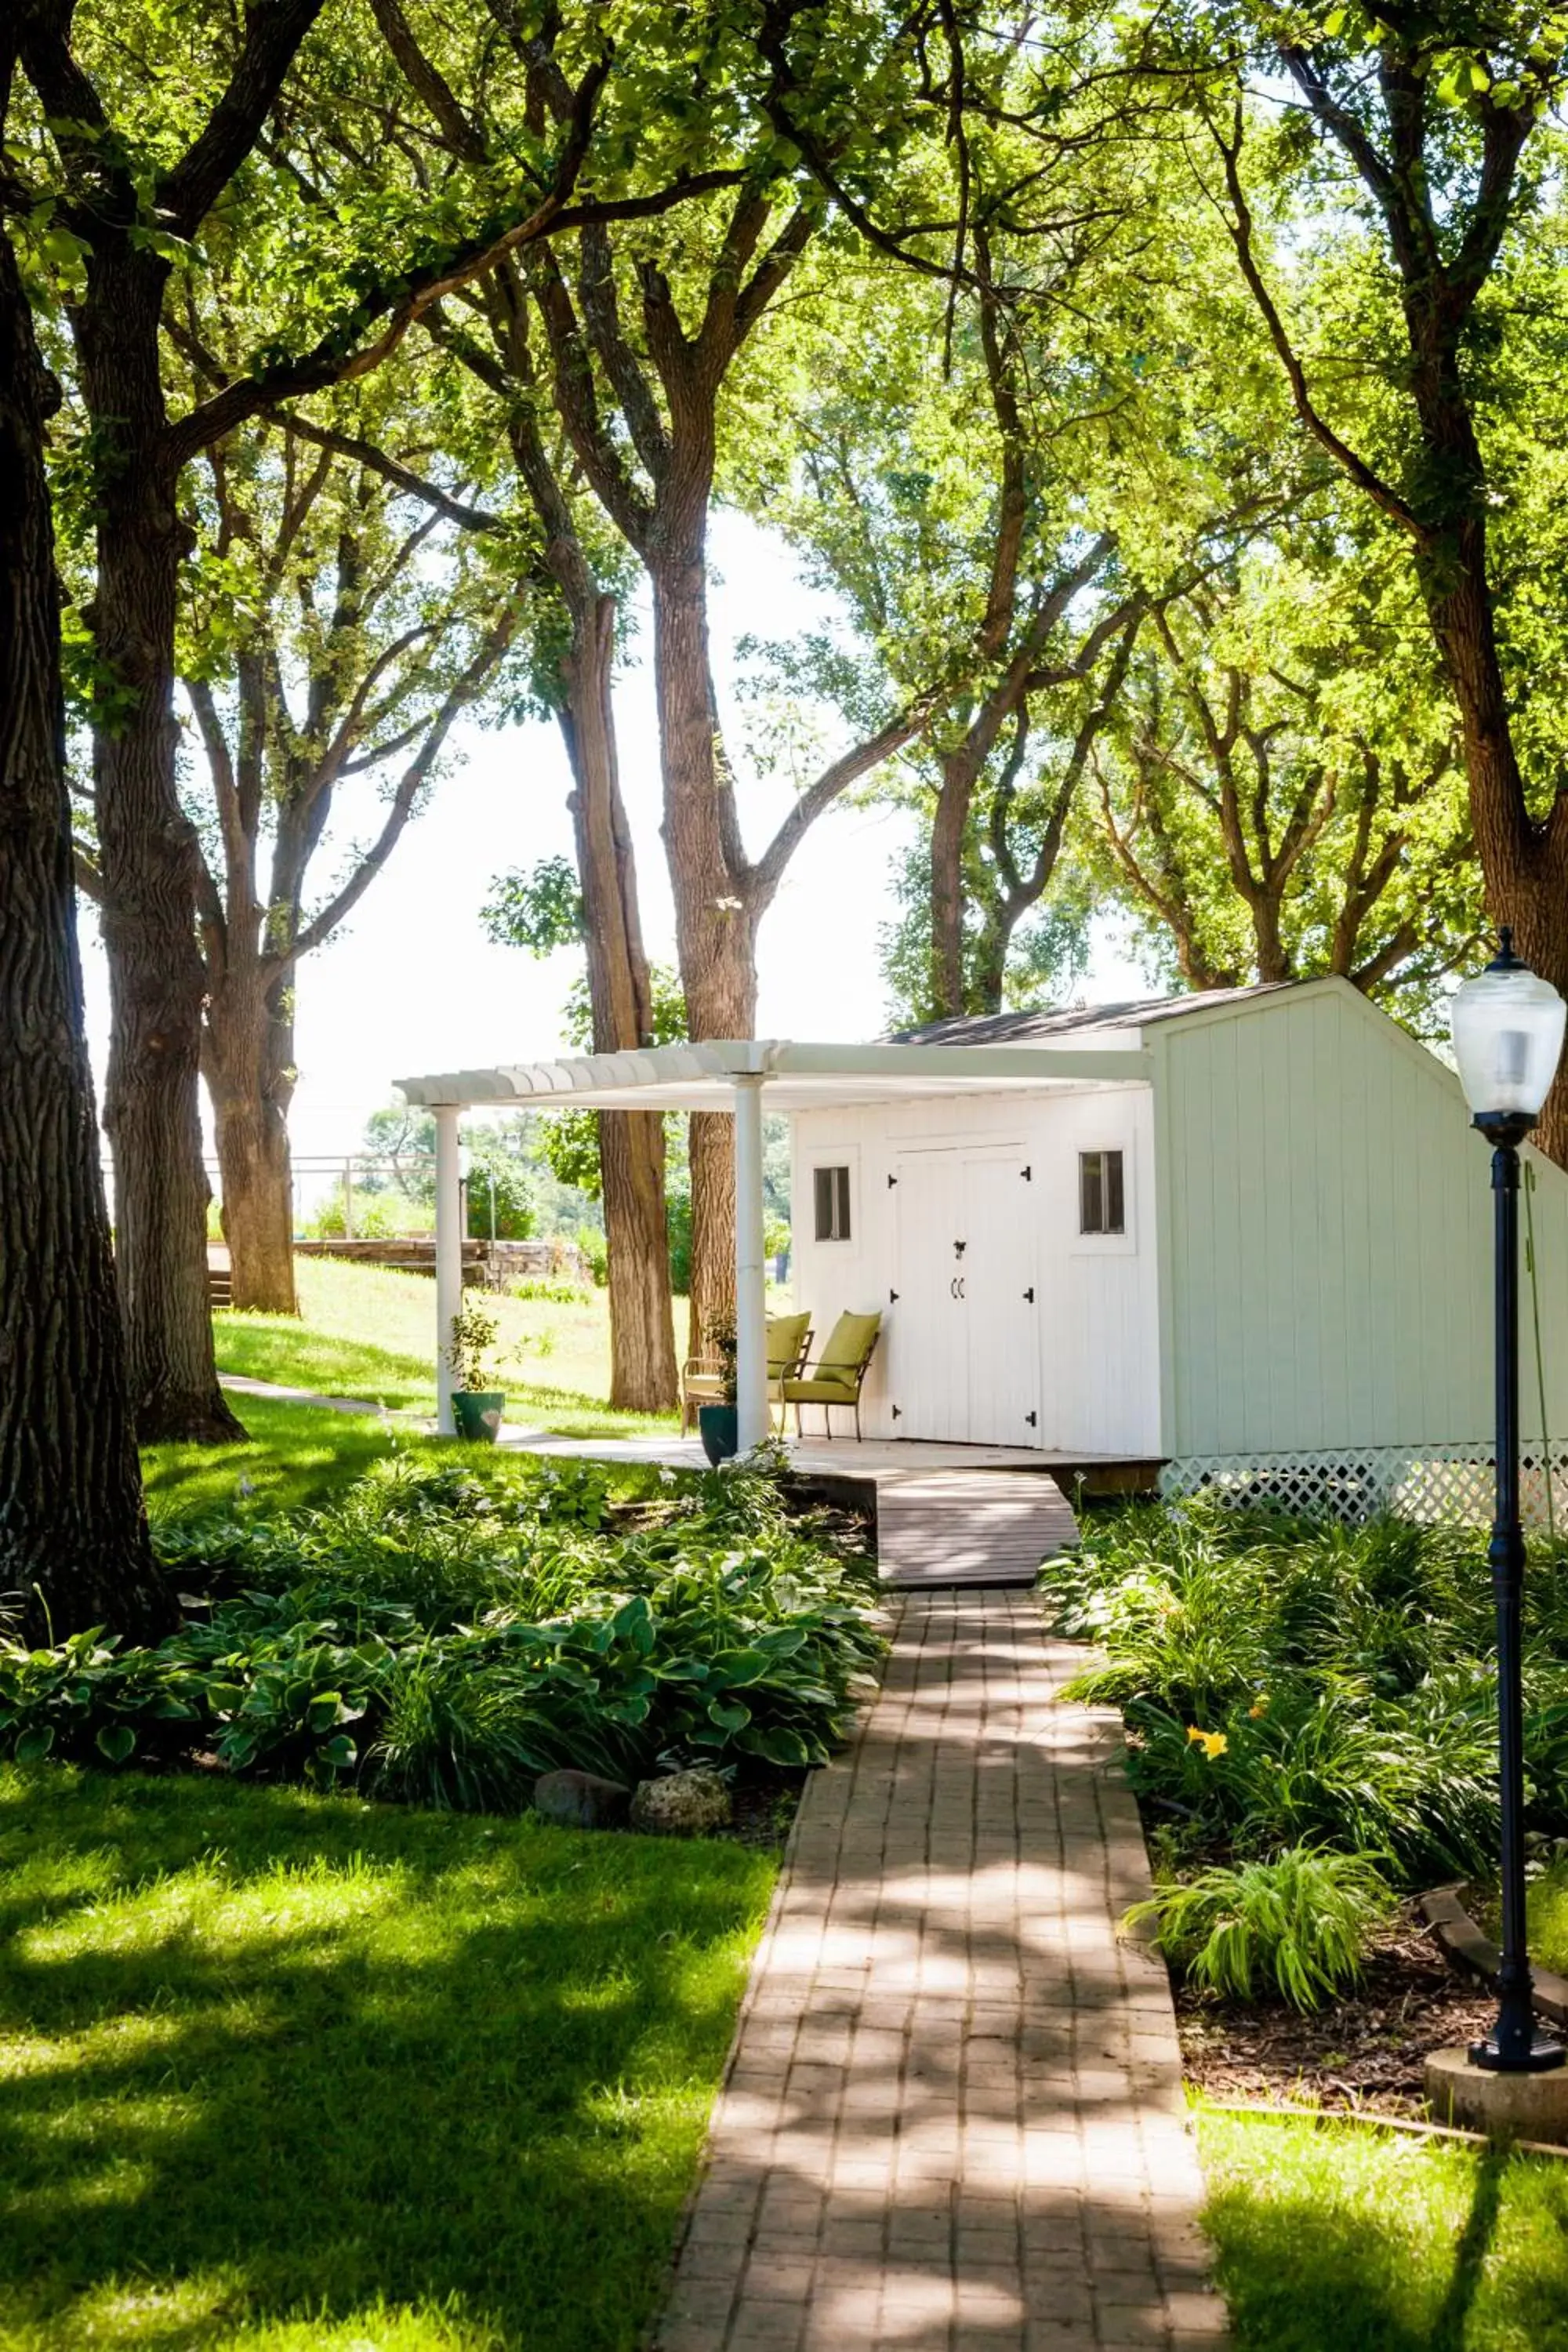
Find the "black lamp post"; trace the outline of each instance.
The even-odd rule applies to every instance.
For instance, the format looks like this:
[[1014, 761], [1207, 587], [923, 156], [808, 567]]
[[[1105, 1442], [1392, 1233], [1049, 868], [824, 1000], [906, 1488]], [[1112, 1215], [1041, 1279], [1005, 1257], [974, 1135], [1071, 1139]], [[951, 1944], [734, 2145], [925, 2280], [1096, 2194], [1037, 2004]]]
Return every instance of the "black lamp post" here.
[[1489, 1551], [1497, 1612], [1501, 1820], [1502, 1959], [1499, 1973], [1500, 2011], [1492, 2033], [1468, 2051], [1471, 2064], [1498, 2073], [1543, 2073], [1564, 2063], [1563, 2045], [1535, 2029], [1527, 1946], [1523, 1832], [1521, 1606], [1525, 1551], [1519, 1494], [1518, 1243], [1519, 1145], [1536, 1122], [1560, 1057], [1568, 1010], [1559, 993], [1513, 955], [1510, 929], [1502, 929], [1499, 954], [1481, 975], [1457, 991], [1451, 1013], [1455, 1055], [1474, 1125], [1492, 1147], [1495, 1259], [1496, 1509]]

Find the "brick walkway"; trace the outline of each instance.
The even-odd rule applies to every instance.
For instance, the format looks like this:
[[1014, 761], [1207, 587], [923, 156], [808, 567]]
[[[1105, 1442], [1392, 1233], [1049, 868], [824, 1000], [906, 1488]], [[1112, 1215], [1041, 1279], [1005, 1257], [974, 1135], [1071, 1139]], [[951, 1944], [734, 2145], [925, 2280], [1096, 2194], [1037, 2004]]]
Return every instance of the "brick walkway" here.
[[1179, 2052], [1163, 1968], [1116, 1938], [1114, 1921], [1149, 1885], [1136, 1810], [1115, 1759], [1115, 1718], [1052, 1701], [1080, 1654], [1047, 1640], [1032, 1594], [958, 1591], [907, 1597], [882, 1690], [852, 1751], [811, 1780], [752, 1977], [668, 2304], [655, 2339], [660, 2352], [1217, 2352], [1226, 2328], [1194, 2218], [1201, 2191], [1195, 2152], [1183, 2122]]

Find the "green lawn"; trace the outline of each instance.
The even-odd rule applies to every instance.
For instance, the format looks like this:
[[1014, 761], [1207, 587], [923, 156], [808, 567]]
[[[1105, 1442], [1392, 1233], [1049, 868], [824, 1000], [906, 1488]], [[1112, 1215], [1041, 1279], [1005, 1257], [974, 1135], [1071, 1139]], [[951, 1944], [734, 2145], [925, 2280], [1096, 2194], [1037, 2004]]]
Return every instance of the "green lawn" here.
[[[1568, 1974], [1568, 1864], [1560, 1861], [1531, 1885], [1528, 1895], [1529, 1939], [1531, 1956], [1544, 1967], [1562, 1974]], [[1498, 1932], [1494, 1922], [1490, 1932]]]
[[160, 1444], [142, 1450], [143, 1483], [151, 1507], [195, 1512], [292, 1508], [321, 1503], [332, 1490], [353, 1480], [392, 1447], [431, 1443], [407, 1428], [396, 1430], [384, 1419], [347, 1415], [314, 1407], [244, 1395], [234, 1400], [249, 1434], [247, 1444], [221, 1446]]
[[666, 1843], [565, 1832], [533, 1822], [435, 1815], [219, 1780], [108, 1777], [48, 1767], [0, 1772], [0, 2347], [6, 2352], [77, 2352], [82, 2346], [204, 2352], [632, 2352], [653, 2308], [773, 1874], [773, 1860], [730, 1843]]
[[1210, 2193], [1205, 2221], [1217, 2248], [1217, 2277], [1231, 2307], [1235, 2352], [1563, 2352], [1568, 2346], [1568, 2162], [1496, 2154], [1366, 2128], [1218, 2116], [1199, 2110], [1200, 2142]]
[[[300, 1318], [224, 1312], [214, 1318], [220, 1371], [353, 1398], [422, 1415], [435, 1412], [435, 1286], [429, 1278], [389, 1270], [300, 1257], [296, 1263], [301, 1310]], [[584, 1302], [489, 1297], [501, 1328], [498, 1349], [513, 1360], [503, 1370], [509, 1420], [584, 1436], [634, 1434], [674, 1426], [674, 1421], [610, 1412], [607, 1296], [597, 1291]], [[234, 1398], [242, 1420], [252, 1418], [248, 1400]], [[685, 1304], [678, 1301], [678, 1333], [684, 1337]]]

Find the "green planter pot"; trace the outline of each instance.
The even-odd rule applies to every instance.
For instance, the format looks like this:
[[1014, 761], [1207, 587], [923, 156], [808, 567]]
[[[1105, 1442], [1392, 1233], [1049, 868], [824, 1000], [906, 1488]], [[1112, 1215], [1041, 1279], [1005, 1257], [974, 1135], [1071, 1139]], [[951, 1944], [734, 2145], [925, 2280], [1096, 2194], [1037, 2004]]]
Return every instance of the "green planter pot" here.
[[738, 1454], [738, 1406], [731, 1404], [700, 1404], [698, 1414], [700, 1440], [708, 1461], [714, 1467]]
[[451, 1401], [456, 1434], [464, 1441], [494, 1444], [498, 1439], [502, 1422], [505, 1399], [504, 1392], [454, 1391]]

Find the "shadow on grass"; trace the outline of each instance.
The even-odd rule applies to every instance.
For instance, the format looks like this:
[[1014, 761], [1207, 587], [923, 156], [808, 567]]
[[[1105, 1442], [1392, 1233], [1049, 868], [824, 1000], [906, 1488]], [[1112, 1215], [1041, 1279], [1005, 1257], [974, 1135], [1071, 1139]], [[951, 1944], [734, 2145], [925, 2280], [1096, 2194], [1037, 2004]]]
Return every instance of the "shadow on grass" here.
[[0, 2096], [0, 2346], [293, 2346], [287, 2318], [312, 2320], [300, 2343], [365, 2342], [365, 2315], [391, 2308], [395, 2345], [628, 2352], [650, 2316], [731, 2030], [750, 1934], [767, 1898], [770, 1864], [743, 1850], [582, 1837], [536, 1824], [415, 1815], [286, 1791], [47, 1772], [0, 1776], [0, 1864], [5, 1869], [0, 2026], [13, 2053]]
[[1205, 2220], [1217, 2250], [1217, 2276], [1231, 2309], [1236, 2352], [1568, 2352], [1568, 2166], [1506, 2154], [1430, 2145], [1350, 2127], [1338, 2131], [1275, 2125], [1233, 2126], [1205, 2118], [1202, 2135], [1212, 2191]]
[[162, 1510], [186, 1514], [301, 1507], [321, 1504], [406, 1439], [378, 1417], [357, 1417], [309, 1406], [237, 1393], [231, 1399], [248, 1433], [246, 1442], [218, 1446], [165, 1444], [145, 1448], [142, 1456], [144, 1487], [150, 1503]]
[[[247, 1442], [223, 1446], [159, 1445], [143, 1450], [143, 1479], [149, 1502], [162, 1514], [184, 1517], [211, 1512], [247, 1515], [321, 1506], [392, 1451], [452, 1450], [454, 1440], [435, 1437], [410, 1418], [358, 1417], [330, 1410], [235, 1391], [230, 1397], [247, 1431]], [[512, 1418], [567, 1435], [587, 1438], [639, 1436], [661, 1431], [675, 1435], [676, 1421], [612, 1413], [601, 1402], [568, 1391], [518, 1391], [509, 1407]]]

